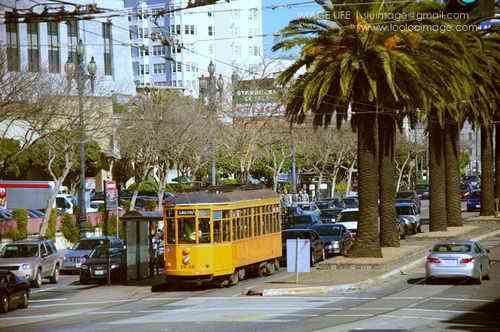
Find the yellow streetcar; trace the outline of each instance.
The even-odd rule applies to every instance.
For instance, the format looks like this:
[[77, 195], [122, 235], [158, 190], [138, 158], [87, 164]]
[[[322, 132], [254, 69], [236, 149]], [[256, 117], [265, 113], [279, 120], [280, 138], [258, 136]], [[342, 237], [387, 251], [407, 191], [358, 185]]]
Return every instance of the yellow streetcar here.
[[249, 190], [217, 193], [213, 192], [198, 192], [176, 195], [175, 202], [166, 206], [164, 212], [165, 272], [168, 280], [195, 281], [208, 281], [224, 285], [233, 285], [252, 273], [259, 276], [272, 274], [279, 269], [279, 259], [282, 255], [280, 202], [277, 194], [269, 190]]

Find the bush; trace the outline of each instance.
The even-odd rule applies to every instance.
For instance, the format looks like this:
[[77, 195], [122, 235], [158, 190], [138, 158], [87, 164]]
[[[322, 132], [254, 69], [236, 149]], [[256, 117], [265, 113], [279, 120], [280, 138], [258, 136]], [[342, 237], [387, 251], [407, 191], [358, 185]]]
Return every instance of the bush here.
[[345, 193], [347, 188], [347, 183], [343, 182], [341, 183], [337, 183], [336, 186], [336, 193]]
[[97, 226], [101, 227], [103, 236], [104, 235], [112, 236], [116, 235], [116, 216], [112, 215], [108, 215], [107, 230], [105, 226], [106, 224], [105, 220], [105, 216], [103, 213], [103, 218], [101, 223]]
[[63, 214], [62, 219], [61, 226], [61, 230], [63, 234], [63, 235], [70, 243], [74, 243], [78, 241], [79, 237], [79, 228], [73, 215], [69, 214]]
[[55, 209], [51, 209], [50, 215], [48, 220], [48, 224], [46, 237], [51, 240], [55, 240], [56, 236], [57, 216], [57, 210]]
[[140, 195], [156, 195], [158, 187], [159, 186], [155, 183], [150, 181], [144, 181], [144, 182], [137, 184], [135, 183], [130, 186], [126, 189], [132, 192], [136, 190], [137, 189], [138, 190]]
[[16, 240], [19, 240], [26, 239], [28, 234], [27, 230], [28, 218], [28, 214], [26, 209], [14, 209], [13, 213], [13, 217], [16, 221], [17, 225], [16, 237], [12, 239]]
[[18, 233], [16, 229], [13, 228], [6, 232], [4, 237], [9, 239], [14, 240], [12, 241], [18, 240]]
[[222, 185], [240, 185], [240, 181], [237, 179], [232, 179], [228, 178], [230, 179], [222, 179]]
[[181, 193], [190, 192], [192, 189], [192, 184], [190, 183], [175, 183], [171, 184], [170, 184], [165, 187], [165, 192], [174, 193]]
[[126, 234], [125, 223], [124, 221], [120, 219], [119, 222], [119, 236], [122, 240], [126, 241]]
[[153, 211], [155, 210], [157, 206], [157, 202], [153, 200], [146, 200], [145, 203], [145, 207], [146, 211]]

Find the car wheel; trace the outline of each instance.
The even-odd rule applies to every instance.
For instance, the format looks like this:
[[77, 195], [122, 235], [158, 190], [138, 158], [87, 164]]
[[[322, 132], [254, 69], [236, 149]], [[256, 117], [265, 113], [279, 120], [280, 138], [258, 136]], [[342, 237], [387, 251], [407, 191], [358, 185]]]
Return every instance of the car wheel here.
[[322, 261], [325, 261], [326, 259], [326, 253], [324, 248], [322, 251]]
[[7, 294], [4, 294], [0, 295], [0, 312], [5, 313], [7, 313], [9, 310], [9, 299]]
[[34, 288], [40, 288], [42, 285], [42, 274], [40, 269], [38, 269], [36, 273], [35, 278], [32, 283]]
[[479, 277], [473, 281], [475, 281], [475, 284], [480, 285], [482, 284], [482, 278], [483, 280], [482, 271], [482, 267], [480, 267]]
[[53, 283], [57, 283], [59, 278], [59, 265], [56, 265], [54, 268], [53, 274], [50, 278], [50, 282]]
[[27, 308], [28, 306], [28, 301], [29, 297], [28, 294], [28, 290], [24, 292], [20, 303], [19, 306], [19, 308]]

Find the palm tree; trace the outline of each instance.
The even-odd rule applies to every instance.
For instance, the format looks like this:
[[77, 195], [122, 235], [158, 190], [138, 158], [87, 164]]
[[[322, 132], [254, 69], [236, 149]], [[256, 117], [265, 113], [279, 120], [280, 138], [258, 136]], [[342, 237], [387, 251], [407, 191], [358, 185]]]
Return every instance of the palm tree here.
[[[289, 84], [290, 97], [287, 104], [287, 115], [292, 123], [303, 123], [309, 110], [313, 113], [313, 125], [318, 126], [328, 126], [335, 112], [338, 123], [345, 119], [348, 108], [353, 112], [352, 127], [356, 130], [358, 138], [358, 192], [360, 199], [360, 213], [358, 225], [358, 239], [354, 245], [351, 254], [355, 256], [377, 257], [381, 255], [378, 217], [379, 181], [379, 171], [378, 126], [394, 131], [395, 116], [401, 109], [413, 110], [414, 101], [420, 99], [419, 76], [413, 60], [402, 51], [406, 47], [405, 42], [411, 37], [378, 32], [369, 25], [361, 16], [357, 14], [346, 20], [328, 18], [324, 19], [306, 18], [291, 21], [288, 27], [282, 31], [283, 40], [275, 45], [274, 49], [289, 49], [301, 46], [300, 58], [279, 76], [279, 81], [284, 85]], [[380, 204], [388, 210], [394, 209], [394, 189], [381, 185], [389, 191], [381, 197], [391, 201]], [[384, 163], [392, 163], [391, 148], [387, 149], [383, 148]], [[390, 225], [390, 231], [395, 232], [395, 218], [390, 219], [382, 225]], [[384, 138], [391, 147], [393, 140], [390, 133], [386, 139], [384, 131]], [[295, 79], [300, 69], [305, 67], [306, 71]], [[394, 177], [389, 175], [384, 177], [387, 181], [394, 181]], [[353, 7], [351, 13], [356, 13], [360, 9]], [[395, 110], [391, 105], [400, 106]], [[397, 82], [394, 76], [399, 73]]]

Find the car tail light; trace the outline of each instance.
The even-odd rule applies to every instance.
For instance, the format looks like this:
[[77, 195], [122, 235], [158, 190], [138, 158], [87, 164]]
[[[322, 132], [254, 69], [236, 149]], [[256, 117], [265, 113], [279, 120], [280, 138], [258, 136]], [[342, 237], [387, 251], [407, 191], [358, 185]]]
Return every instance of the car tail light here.
[[460, 263], [462, 264], [466, 264], [471, 263], [473, 262], [473, 258], [465, 258], [461, 259]]
[[442, 262], [437, 258], [429, 256], [427, 258], [427, 262], [432, 263], [438, 264]]

